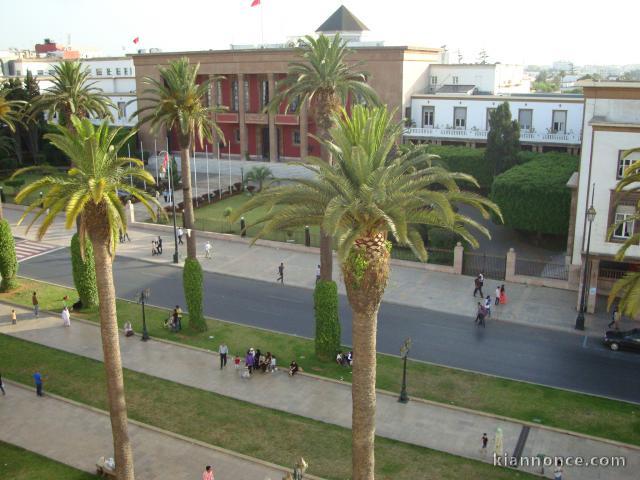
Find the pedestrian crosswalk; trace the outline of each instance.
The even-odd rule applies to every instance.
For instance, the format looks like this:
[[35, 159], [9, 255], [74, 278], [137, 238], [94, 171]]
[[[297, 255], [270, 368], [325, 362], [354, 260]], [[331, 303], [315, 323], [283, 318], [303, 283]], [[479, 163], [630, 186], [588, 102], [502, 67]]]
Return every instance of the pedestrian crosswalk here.
[[16, 239], [15, 247], [17, 260], [18, 262], [44, 254], [62, 248], [54, 245], [23, 239]]

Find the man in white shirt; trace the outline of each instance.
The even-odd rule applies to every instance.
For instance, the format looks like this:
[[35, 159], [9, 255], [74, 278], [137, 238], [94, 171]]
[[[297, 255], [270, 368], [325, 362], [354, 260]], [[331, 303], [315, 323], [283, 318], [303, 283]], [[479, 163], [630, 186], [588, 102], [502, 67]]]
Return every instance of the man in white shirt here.
[[205, 258], [209, 259], [211, 258], [212, 246], [209, 240], [205, 244], [204, 248], [205, 250]]
[[178, 239], [179, 244], [183, 244], [183, 242], [182, 238], [184, 234], [182, 227], [180, 227], [177, 229], [177, 233]]
[[223, 369], [226, 365], [227, 361], [228, 349], [227, 344], [223, 342], [219, 347], [220, 363], [220, 369]]

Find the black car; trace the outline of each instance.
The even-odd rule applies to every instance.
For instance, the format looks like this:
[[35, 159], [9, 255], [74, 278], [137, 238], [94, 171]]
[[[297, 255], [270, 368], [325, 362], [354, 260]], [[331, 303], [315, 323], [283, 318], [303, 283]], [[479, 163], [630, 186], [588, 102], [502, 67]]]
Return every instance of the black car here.
[[640, 328], [636, 328], [628, 331], [622, 331], [610, 330], [605, 332], [604, 343], [612, 350], [616, 351], [620, 348], [626, 348], [640, 350]]

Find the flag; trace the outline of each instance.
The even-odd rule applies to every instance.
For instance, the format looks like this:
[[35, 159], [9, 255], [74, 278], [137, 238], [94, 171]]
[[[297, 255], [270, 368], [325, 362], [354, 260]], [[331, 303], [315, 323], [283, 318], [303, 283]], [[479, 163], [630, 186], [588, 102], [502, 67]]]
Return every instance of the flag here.
[[138, 44], [139, 42], [139, 37], [135, 37], [133, 40], [134, 45], [135, 44]]
[[251, 4], [251, 7], [259, 6], [260, 4], [260, 0], [253, 0]]
[[163, 166], [164, 170], [165, 168], [166, 170], [169, 159], [169, 156], [167, 152], [165, 152], [165, 154], [162, 166]]

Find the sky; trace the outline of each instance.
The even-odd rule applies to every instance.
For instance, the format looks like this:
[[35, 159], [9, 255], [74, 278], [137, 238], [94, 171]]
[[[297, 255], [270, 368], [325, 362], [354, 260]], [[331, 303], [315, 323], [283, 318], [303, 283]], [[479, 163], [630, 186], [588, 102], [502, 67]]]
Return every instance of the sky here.
[[[490, 62], [529, 64], [549, 64], [557, 60], [568, 60], [578, 64], [640, 64], [637, 27], [640, 2], [633, 0], [609, 0], [605, 2], [578, 0], [467, 0], [443, 1], [411, 0], [261, 0], [261, 6], [250, 7], [252, 0], [125, 0], [30, 0], [26, 1], [0, 0], [0, 50], [11, 48], [32, 48], [46, 37], [64, 44], [70, 36], [72, 46], [104, 55], [121, 55], [134, 52], [138, 48], [159, 48], [165, 51], [224, 49], [235, 44], [282, 43], [289, 37], [312, 33], [342, 3], [370, 29], [364, 40], [383, 40], [385, 44], [436, 47], [447, 46], [452, 61], [457, 61], [457, 51], [461, 52], [464, 62], [476, 62], [481, 48], [487, 51]], [[135, 37], [141, 38], [137, 46], [132, 42]]]

